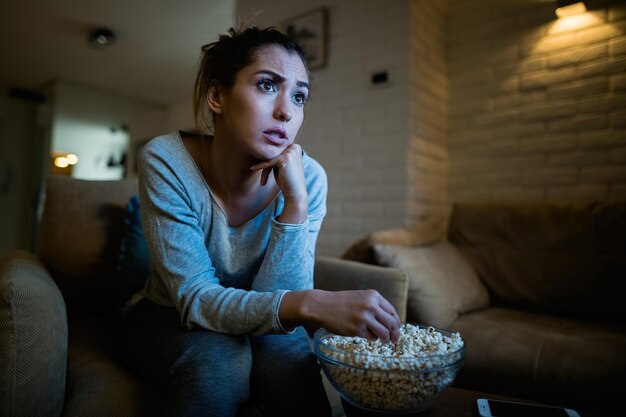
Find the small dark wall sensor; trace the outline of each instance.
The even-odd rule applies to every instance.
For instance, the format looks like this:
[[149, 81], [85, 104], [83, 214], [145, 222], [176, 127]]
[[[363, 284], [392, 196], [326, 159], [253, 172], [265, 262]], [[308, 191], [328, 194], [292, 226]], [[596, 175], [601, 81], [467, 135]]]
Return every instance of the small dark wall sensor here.
[[379, 71], [381, 72], [376, 72], [372, 74], [371, 79], [371, 83], [376, 86], [385, 84], [389, 81], [389, 77], [387, 72], [385, 71]]

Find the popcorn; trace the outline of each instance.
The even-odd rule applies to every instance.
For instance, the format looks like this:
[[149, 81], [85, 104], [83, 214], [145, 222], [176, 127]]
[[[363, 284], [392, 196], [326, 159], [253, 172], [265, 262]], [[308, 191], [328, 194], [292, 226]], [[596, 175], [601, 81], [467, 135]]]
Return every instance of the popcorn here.
[[423, 409], [429, 405], [434, 396], [449, 386], [453, 381], [464, 357], [464, 343], [459, 333], [449, 333], [449, 337], [432, 327], [425, 328], [410, 324], [403, 324], [400, 330], [400, 338], [396, 345], [390, 342], [383, 343], [378, 340], [372, 341], [359, 337], [332, 336], [324, 338], [323, 343], [319, 345], [320, 352], [330, 360], [320, 361], [339, 390], [343, 391], [353, 401], [363, 406], [374, 409], [403, 411]]

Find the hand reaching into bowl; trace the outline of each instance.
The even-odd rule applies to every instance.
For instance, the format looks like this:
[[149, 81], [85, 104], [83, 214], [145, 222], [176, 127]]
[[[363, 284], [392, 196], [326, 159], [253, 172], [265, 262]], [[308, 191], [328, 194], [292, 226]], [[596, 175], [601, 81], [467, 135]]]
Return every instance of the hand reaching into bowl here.
[[293, 326], [303, 324], [311, 324], [322, 327], [338, 335], [363, 337], [369, 340], [379, 339], [385, 343], [389, 341], [396, 343], [400, 336], [401, 319], [395, 309], [388, 300], [375, 290], [335, 291], [310, 290], [288, 292], [284, 295], [279, 312], [281, 323], [287, 326]]

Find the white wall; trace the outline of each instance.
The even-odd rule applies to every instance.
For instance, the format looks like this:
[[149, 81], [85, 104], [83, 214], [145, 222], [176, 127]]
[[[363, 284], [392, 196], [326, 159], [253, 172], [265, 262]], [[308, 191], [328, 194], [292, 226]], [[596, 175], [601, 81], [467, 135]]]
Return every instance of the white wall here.
[[[84, 86], [65, 82], [57, 82], [51, 87], [49, 92], [53, 105], [51, 150], [71, 152], [78, 155], [80, 161], [74, 168], [72, 175], [77, 178], [94, 180], [117, 179], [123, 177], [123, 168], [119, 167], [110, 168], [105, 165], [110, 155], [119, 160], [121, 154], [129, 150], [130, 134], [135, 138], [141, 138], [151, 135], [156, 131], [162, 131], [165, 110], [163, 106], [147, 103]], [[122, 131], [122, 126], [129, 126], [129, 132]], [[155, 124], [145, 123], [146, 118]], [[112, 132], [113, 127], [116, 131]]]
[[[236, 21], [245, 21], [247, 25], [276, 26], [282, 20], [319, 7], [326, 7], [329, 13], [327, 66], [311, 73], [312, 90], [311, 99], [305, 111], [305, 120], [299, 139], [304, 149], [325, 167], [329, 180], [328, 214], [319, 237], [318, 254], [339, 255], [349, 245], [369, 231], [404, 225], [407, 217], [407, 187], [410, 99], [408, 66], [409, 62], [409, 8], [407, 0], [376, 1], [352, 0], [338, 1], [324, 0], [302, 1], [274, 0], [270, 1], [238, 0], [236, 7]], [[378, 71], [387, 71], [392, 82], [382, 87], [373, 87], [370, 82], [371, 74]]]

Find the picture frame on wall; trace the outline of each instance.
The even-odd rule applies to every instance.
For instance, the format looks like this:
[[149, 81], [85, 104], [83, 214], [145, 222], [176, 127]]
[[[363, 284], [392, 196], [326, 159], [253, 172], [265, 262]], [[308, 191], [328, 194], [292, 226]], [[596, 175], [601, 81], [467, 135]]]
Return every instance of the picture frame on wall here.
[[327, 19], [327, 12], [326, 8], [318, 8], [295, 16], [282, 21], [279, 25], [279, 29], [302, 47], [308, 60], [310, 70], [321, 68], [326, 65]]

